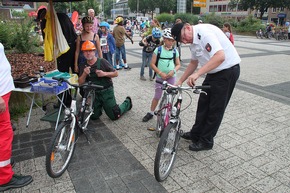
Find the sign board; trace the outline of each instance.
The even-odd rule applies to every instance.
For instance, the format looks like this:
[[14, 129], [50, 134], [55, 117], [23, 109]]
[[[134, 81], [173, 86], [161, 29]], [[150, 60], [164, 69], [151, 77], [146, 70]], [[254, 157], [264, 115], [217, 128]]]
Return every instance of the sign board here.
[[206, 7], [206, 0], [197, 0], [199, 1], [194, 0], [193, 3], [193, 7]]

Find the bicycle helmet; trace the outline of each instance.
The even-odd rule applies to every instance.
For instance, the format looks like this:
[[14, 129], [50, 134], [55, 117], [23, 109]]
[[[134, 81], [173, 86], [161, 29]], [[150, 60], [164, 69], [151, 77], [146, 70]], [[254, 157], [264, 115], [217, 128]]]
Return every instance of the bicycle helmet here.
[[116, 25], [117, 24], [122, 23], [124, 19], [123, 18], [122, 16], [118, 16], [115, 20]]
[[164, 28], [163, 35], [164, 38], [173, 39], [174, 40], [173, 36], [172, 38], [171, 29], [170, 28], [166, 28], [165, 30]]
[[153, 28], [152, 31], [152, 36], [157, 39], [161, 38], [162, 34], [160, 30], [157, 28]]
[[88, 16], [87, 16], [83, 18], [82, 19], [81, 21], [82, 25], [83, 25], [87, 23], [93, 24], [94, 22], [92, 17]]
[[98, 25], [101, 27], [107, 27], [105, 28], [110, 29], [110, 27], [109, 23], [103, 21]]
[[93, 42], [92, 42], [88, 40], [86, 41], [82, 44], [81, 50], [84, 51], [89, 51], [96, 50], [96, 48]]

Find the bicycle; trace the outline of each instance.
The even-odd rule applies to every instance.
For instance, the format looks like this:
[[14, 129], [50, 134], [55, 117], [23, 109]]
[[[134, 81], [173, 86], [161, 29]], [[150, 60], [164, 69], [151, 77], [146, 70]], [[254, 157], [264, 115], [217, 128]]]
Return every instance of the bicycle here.
[[[53, 79], [57, 80], [59, 83], [64, 82], [75, 88], [72, 98], [71, 106], [67, 107], [62, 103], [65, 108], [64, 112], [65, 116], [63, 121], [59, 124], [53, 135], [49, 146], [46, 155], [46, 170], [49, 176], [53, 178], [59, 177], [64, 173], [68, 166], [70, 162], [74, 152], [76, 143], [80, 132], [85, 134], [86, 140], [90, 143], [86, 134], [88, 130], [87, 128], [90, 118], [93, 113], [94, 107], [93, 105], [95, 97], [95, 89], [103, 89], [103, 86], [95, 85], [90, 82], [80, 85], [72, 84], [68, 81], [62, 78], [57, 78], [53, 77]], [[77, 93], [80, 88], [83, 88], [85, 92], [82, 98], [81, 106], [79, 111], [77, 111]]]
[[[173, 167], [179, 143], [181, 132], [182, 134], [181, 126], [181, 122], [180, 113], [184, 110], [190, 106], [191, 102], [185, 109], [181, 110], [182, 99], [182, 92], [188, 90], [193, 90], [193, 93], [198, 94], [202, 93], [207, 94], [206, 92], [200, 89], [208, 89], [211, 87], [208, 85], [189, 87], [185, 87], [172, 85], [165, 81], [155, 81], [158, 83], [162, 84], [162, 88], [165, 92], [161, 101], [159, 110], [157, 111], [157, 115], [160, 114], [158, 120], [162, 122], [161, 124], [157, 121], [157, 125], [159, 124], [159, 128], [155, 130], [160, 133], [161, 137], [158, 145], [154, 163], [154, 175], [157, 181], [160, 182], [164, 181], [169, 175]], [[173, 106], [174, 98], [178, 95], [177, 100]], [[191, 97], [191, 96], [187, 93]]]

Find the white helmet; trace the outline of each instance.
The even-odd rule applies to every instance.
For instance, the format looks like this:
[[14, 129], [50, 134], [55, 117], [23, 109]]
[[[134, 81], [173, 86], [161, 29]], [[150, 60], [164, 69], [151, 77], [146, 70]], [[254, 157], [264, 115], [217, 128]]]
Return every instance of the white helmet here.
[[174, 39], [172, 36], [171, 32], [171, 28], [166, 28], [165, 30], [164, 28], [163, 35], [161, 35], [165, 38], [171, 39], [175, 40]]

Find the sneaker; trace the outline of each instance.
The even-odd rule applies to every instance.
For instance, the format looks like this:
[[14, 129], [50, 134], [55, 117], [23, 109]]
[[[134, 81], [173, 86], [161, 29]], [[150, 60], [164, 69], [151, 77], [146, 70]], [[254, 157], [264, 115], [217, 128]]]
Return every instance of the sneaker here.
[[154, 78], [150, 77], [150, 81], [153, 81], [153, 79]]
[[143, 122], [147, 122], [154, 117], [153, 116], [152, 114], [148, 112], [143, 118], [142, 120]]
[[124, 68], [127, 69], [128, 68], [128, 64], [126, 64], [128, 63], [124, 64]]
[[28, 175], [28, 176], [15, 175], [15, 173], [12, 177], [12, 179], [6, 184], [0, 185], [0, 192], [5, 191], [12, 188], [20, 188], [25, 186], [29, 184], [33, 181], [32, 176]]
[[120, 68], [120, 66], [118, 65], [116, 65], [116, 70], [119, 70]]
[[132, 100], [130, 96], [127, 96], [126, 99], [128, 99], [130, 102], [130, 106], [128, 110], [131, 110], [133, 105], [132, 102]]
[[144, 76], [140, 76], [140, 80], [146, 81], [146, 78]]

